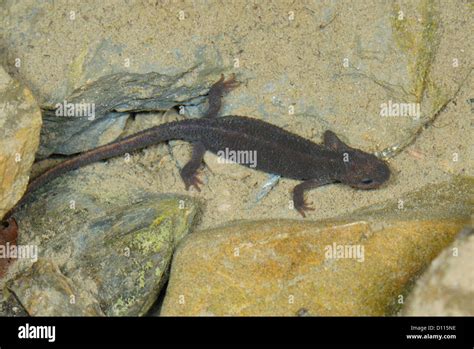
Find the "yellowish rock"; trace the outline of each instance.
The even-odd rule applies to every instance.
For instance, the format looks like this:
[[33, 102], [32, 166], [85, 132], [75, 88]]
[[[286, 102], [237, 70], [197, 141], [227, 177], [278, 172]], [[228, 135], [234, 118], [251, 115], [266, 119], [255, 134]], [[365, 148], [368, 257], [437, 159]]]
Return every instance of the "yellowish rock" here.
[[409, 316], [474, 316], [474, 236], [471, 231], [471, 235], [460, 238], [442, 252], [433, 262], [430, 267], [417, 282], [415, 287], [408, 297], [402, 313]]
[[29, 174], [31, 166], [35, 158], [35, 154], [39, 144], [40, 131], [42, 122], [41, 116], [41, 112], [34, 98], [29, 89], [23, 86], [17, 81], [13, 79], [0, 67], [0, 218], [4, 216], [15, 204], [22, 196], [25, 190], [29, 180]]
[[374, 223], [368, 221], [348, 222], [306, 222], [286, 220], [236, 222], [231, 225], [189, 235], [178, 248], [173, 261], [171, 275], [161, 315], [329, 315], [384, 315], [393, 314], [399, 310], [411, 282], [446, 245], [450, 243], [463, 224], [462, 220], [391, 221]]

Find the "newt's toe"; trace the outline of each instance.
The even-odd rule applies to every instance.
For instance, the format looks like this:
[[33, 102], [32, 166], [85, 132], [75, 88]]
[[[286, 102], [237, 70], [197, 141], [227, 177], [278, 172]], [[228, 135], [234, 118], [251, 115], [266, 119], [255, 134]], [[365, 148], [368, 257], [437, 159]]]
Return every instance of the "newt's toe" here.
[[240, 85], [240, 82], [236, 80], [235, 74], [232, 74], [228, 79], [222, 82], [223, 90], [227, 93], [234, 89]]
[[294, 208], [303, 216], [301, 217], [305, 218], [306, 216], [305, 211], [315, 211], [315, 208], [311, 206], [313, 204], [311, 203], [306, 203], [306, 201], [301, 205]]
[[187, 191], [191, 188], [189, 187], [194, 187], [199, 193], [201, 190], [200, 185], [202, 185], [204, 184], [202, 180], [199, 177], [199, 173], [197, 172], [193, 174], [188, 176], [182, 176], [184, 184], [185, 184], [185, 188]]

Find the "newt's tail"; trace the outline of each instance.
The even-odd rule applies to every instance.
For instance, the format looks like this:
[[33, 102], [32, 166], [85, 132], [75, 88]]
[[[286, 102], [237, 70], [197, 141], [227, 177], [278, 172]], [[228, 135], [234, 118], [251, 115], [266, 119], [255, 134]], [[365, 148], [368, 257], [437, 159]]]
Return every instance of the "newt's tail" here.
[[43, 185], [68, 172], [98, 161], [104, 160], [145, 148], [151, 145], [179, 138], [179, 129], [184, 120], [175, 122], [168, 123], [151, 128], [145, 130], [124, 138], [102, 146], [93, 149], [72, 157], [62, 162], [46, 171], [31, 181], [30, 182], [22, 198], [17, 203], [3, 218], [3, 223], [8, 220], [16, 209], [20, 207], [29, 197], [33, 192]]

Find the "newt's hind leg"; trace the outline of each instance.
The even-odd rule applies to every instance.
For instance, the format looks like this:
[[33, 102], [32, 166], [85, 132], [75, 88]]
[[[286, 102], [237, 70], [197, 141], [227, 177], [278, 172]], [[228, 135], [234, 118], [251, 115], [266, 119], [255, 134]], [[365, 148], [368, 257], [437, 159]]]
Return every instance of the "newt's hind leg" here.
[[204, 115], [204, 116], [209, 118], [216, 117], [221, 107], [221, 102], [222, 96], [238, 86], [239, 82], [235, 78], [235, 74], [232, 74], [231, 77], [224, 81], [224, 75], [222, 74], [220, 79], [215, 83], [211, 87], [208, 94], [209, 95], [208, 100], [209, 105], [208, 109]]
[[202, 180], [199, 177], [199, 169], [202, 163], [203, 159], [206, 149], [203, 143], [198, 142], [193, 144], [193, 148], [192, 155], [191, 159], [187, 162], [180, 172], [181, 177], [185, 185], [186, 190], [189, 190], [190, 187], [193, 186], [199, 191], [201, 191], [199, 185], [203, 184]]
[[293, 190], [293, 200], [294, 208], [305, 218], [305, 211], [315, 211], [310, 205], [313, 203], [308, 204], [305, 200], [304, 196], [304, 192], [307, 190], [329, 184], [333, 182], [327, 179], [311, 179], [303, 182], [295, 186]]

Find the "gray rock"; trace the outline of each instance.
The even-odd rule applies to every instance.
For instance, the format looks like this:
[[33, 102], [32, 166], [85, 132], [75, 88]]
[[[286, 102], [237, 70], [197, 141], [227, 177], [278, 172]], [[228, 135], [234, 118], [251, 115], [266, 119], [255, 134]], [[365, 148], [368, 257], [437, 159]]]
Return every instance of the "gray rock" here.
[[[47, 156], [53, 153], [69, 155], [91, 149], [111, 141], [118, 137], [122, 131], [130, 112], [157, 111], [164, 111], [178, 105], [195, 105], [203, 102], [205, 98], [199, 97], [207, 92], [206, 83], [202, 81], [196, 81], [190, 86], [186, 86], [186, 73], [172, 76], [152, 72], [144, 74], [119, 73], [98, 78], [97, 80], [78, 89], [52, 109], [46, 109], [43, 118], [44, 122], [41, 145], [38, 155], [42, 157]], [[81, 116], [78, 116], [81, 111], [76, 108], [77, 115], [58, 115], [56, 113], [65, 114], [68, 106], [88, 106], [88, 114], [83, 109]]]
[[42, 259], [34, 263], [30, 269], [19, 275], [9, 284], [9, 288], [21, 302], [29, 316], [62, 316], [66, 315], [75, 316], [104, 316], [97, 300], [91, 293], [81, 287], [81, 283], [76, 283], [64, 275], [55, 263], [46, 259]]
[[0, 316], [21, 317], [28, 316], [28, 314], [21, 304], [19, 302], [12, 292], [10, 292], [5, 286], [0, 293]]
[[[10, 288], [22, 303], [34, 304], [35, 314], [50, 314], [73, 315], [82, 310], [59, 305], [64, 303], [58, 290], [63, 286], [53, 284], [65, 279], [70, 280], [70, 293], [78, 297], [86, 292], [99, 303], [101, 312], [106, 315], [124, 315], [135, 316], [145, 314], [155, 301], [167, 277], [167, 271], [174, 249], [183, 236], [189, 232], [197, 211], [197, 204], [187, 197], [153, 193], [148, 186], [137, 178], [135, 182], [130, 179], [122, 162], [118, 159], [111, 164], [96, 164], [57, 179], [33, 195], [29, 203], [15, 214], [19, 224], [19, 234], [18, 245], [37, 246], [39, 260], [45, 259], [52, 260], [59, 268], [62, 275], [50, 276], [52, 289], [46, 288], [36, 272], [41, 273], [39, 268], [34, 269], [30, 260], [17, 260], [9, 275], [13, 280]], [[22, 287], [29, 283], [40, 293], [44, 292], [55, 299], [49, 303], [57, 305], [53, 308], [37, 305], [34, 298], [22, 299], [30, 296]], [[54, 274], [56, 269], [49, 267], [50, 273]], [[26, 310], [31, 314], [33, 306]], [[114, 171], [120, 172], [120, 178]]]

